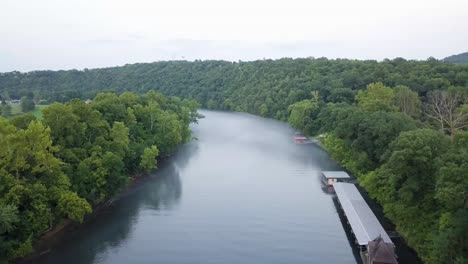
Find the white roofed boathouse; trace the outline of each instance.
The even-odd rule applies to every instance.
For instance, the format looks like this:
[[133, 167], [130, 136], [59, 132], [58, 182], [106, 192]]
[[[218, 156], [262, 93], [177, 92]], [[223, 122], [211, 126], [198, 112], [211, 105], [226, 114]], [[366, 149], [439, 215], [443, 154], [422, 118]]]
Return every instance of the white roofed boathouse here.
[[354, 184], [338, 182], [333, 184], [334, 189], [339, 203], [351, 228], [355, 238], [356, 243], [361, 251], [366, 256], [365, 261], [370, 264], [392, 264], [397, 263], [394, 244], [358, 190]]

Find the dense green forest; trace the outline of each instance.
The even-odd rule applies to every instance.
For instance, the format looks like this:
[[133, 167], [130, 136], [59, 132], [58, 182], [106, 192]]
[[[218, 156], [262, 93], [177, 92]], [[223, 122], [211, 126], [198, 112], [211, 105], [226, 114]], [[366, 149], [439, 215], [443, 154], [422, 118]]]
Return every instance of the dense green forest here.
[[400, 233], [426, 263], [468, 263], [468, 212], [467, 208], [468, 188], [468, 133], [466, 129], [468, 125], [468, 96], [467, 89], [453, 87], [443, 91], [439, 90], [430, 92], [423, 102], [417, 93], [404, 86], [388, 87], [380, 83], [372, 83], [364, 90], [359, 91], [351, 102], [325, 103], [316, 92], [310, 98], [291, 105], [289, 121], [292, 126], [312, 135], [319, 135], [324, 146], [338, 162], [353, 173], [372, 198], [376, 199], [383, 207], [386, 216], [393, 221]]
[[199, 106], [195, 101], [173, 97], [166, 97], [152, 90], [141, 96], [131, 92], [126, 92], [119, 95], [112, 93], [99, 93], [89, 105], [78, 98], [64, 103], [53, 103], [43, 110], [43, 117], [40, 121], [32, 114], [17, 115], [8, 120], [0, 116], [0, 199], [0, 263], [12, 259], [20, 257], [32, 252], [33, 243], [45, 232], [67, 219], [81, 223], [85, 216], [91, 212], [93, 207], [102, 204], [115, 195], [132, 180], [132, 175], [144, 173], [156, 168], [156, 159], [170, 154], [176, 146], [191, 139], [190, 123], [195, 122], [199, 116], [196, 112]]
[[[321, 135], [323, 144], [336, 160], [352, 172], [372, 197], [380, 202], [387, 217], [395, 223], [398, 230], [426, 263], [468, 263], [468, 131], [468, 66], [443, 62], [431, 58], [425, 61], [408, 61], [402, 58], [380, 61], [337, 60], [307, 58], [296, 59], [265, 60], [248, 62], [204, 61], [178, 61], [128, 65], [120, 67], [79, 71], [41, 71], [26, 73], [13, 72], [0, 74], [0, 93], [3, 99], [39, 96], [49, 102], [91, 98], [97, 93], [105, 91], [123, 92], [129, 90], [142, 94], [153, 88], [164, 94], [195, 99], [205, 108], [247, 112], [288, 122], [295, 128], [308, 135]], [[94, 106], [108, 122], [116, 121], [112, 110]], [[59, 157], [65, 160], [77, 160], [68, 152]], [[45, 121], [49, 114], [44, 110]], [[66, 143], [67, 138], [57, 143]]]
[[468, 64], [468, 52], [467, 52], [459, 54], [450, 56], [443, 59], [443, 61], [453, 63], [464, 64]]
[[122, 92], [129, 90], [142, 93], [154, 88], [164, 94], [194, 99], [207, 108], [241, 111], [284, 120], [288, 117], [288, 106], [309, 97], [311, 91], [318, 91], [324, 100], [337, 102], [344, 97], [352, 98], [353, 91], [365, 88], [368, 83], [379, 82], [391, 87], [404, 85], [424, 96], [430, 91], [438, 89], [445, 89], [450, 86], [466, 86], [468, 75], [467, 66], [441, 62], [434, 59], [423, 61], [408, 61], [401, 58], [383, 61], [331, 60], [325, 58], [311, 59], [294, 59], [264, 60], [249, 62], [205, 61], [176, 61], [134, 64], [118, 67], [88, 70], [52, 71], [39, 71], [24, 73], [14, 72], [0, 73], [0, 96], [17, 100], [24, 96], [39, 97], [50, 102], [63, 102], [76, 98], [86, 99], [94, 97], [96, 93], [104, 91]]

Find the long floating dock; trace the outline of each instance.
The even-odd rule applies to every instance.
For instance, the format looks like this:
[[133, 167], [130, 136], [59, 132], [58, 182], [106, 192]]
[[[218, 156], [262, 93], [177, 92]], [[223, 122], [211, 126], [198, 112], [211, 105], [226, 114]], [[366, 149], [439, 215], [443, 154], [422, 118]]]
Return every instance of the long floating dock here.
[[358, 190], [354, 184], [337, 182], [333, 184], [338, 200], [350, 225], [360, 249], [364, 254], [364, 261], [368, 263], [387, 263], [392, 264], [397, 263], [394, 244]]

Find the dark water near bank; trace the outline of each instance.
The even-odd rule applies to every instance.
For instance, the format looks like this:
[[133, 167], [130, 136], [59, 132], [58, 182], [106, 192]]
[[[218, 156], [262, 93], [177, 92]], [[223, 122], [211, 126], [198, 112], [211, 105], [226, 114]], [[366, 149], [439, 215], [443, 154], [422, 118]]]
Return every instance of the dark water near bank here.
[[356, 259], [331, 196], [322, 191], [319, 176], [320, 170], [336, 170], [340, 167], [321, 149], [314, 145], [298, 146], [292, 143], [292, 131], [286, 124], [244, 114], [213, 112], [202, 112], [207, 117], [192, 127], [198, 140], [181, 148], [176, 155], [162, 164], [156, 173], [131, 189], [112, 206], [104, 210], [100, 216], [60, 239], [59, 245], [55, 245], [51, 252], [34, 261], [34, 263], [64, 263], [68, 264], [109, 263], [256, 263], [357, 263]]

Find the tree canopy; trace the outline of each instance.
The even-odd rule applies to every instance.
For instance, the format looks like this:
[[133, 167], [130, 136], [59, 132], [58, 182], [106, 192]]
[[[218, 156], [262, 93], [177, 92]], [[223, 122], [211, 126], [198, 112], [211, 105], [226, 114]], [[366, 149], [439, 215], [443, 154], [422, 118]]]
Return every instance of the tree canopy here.
[[9, 121], [0, 117], [0, 193], [0, 261], [24, 256], [32, 251], [32, 243], [46, 231], [66, 218], [80, 223], [91, 212], [93, 207], [112, 197], [128, 183], [133, 173], [140, 173], [155, 169], [158, 157], [168, 155], [174, 150], [176, 146], [191, 139], [189, 124], [198, 118], [197, 110], [198, 106], [195, 102], [172, 97], [168, 98], [154, 92], [149, 92], [140, 96], [133, 93], [126, 93], [119, 96], [111, 93], [98, 94], [93, 102], [87, 104], [78, 98], [65, 103], [54, 103], [44, 110], [43, 120], [38, 120], [31, 114], [16, 116]]

